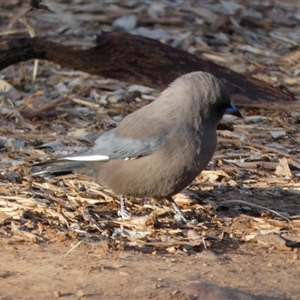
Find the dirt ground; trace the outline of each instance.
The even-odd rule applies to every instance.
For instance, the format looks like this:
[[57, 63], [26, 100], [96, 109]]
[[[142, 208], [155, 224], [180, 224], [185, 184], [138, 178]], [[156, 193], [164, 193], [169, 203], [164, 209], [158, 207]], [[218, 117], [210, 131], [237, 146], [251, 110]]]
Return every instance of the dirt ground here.
[[[45, 179], [30, 176], [32, 163], [60, 156], [91, 144], [84, 136], [113, 128], [127, 114], [154, 100], [159, 93], [152, 89], [62, 68], [50, 62], [39, 62], [36, 81], [32, 82], [33, 60], [1, 70], [0, 167], [0, 299], [199, 299], [210, 300], [261, 299], [300, 299], [300, 109], [240, 108], [245, 119], [225, 119], [218, 131], [219, 145], [214, 157], [204, 172], [175, 200], [188, 218], [197, 222], [184, 225], [176, 223], [169, 202], [150, 199], [127, 199], [128, 208], [135, 217], [127, 221], [120, 220], [117, 215], [119, 205], [116, 196], [85, 176], [77, 174]], [[77, 47], [89, 48], [93, 46], [93, 36], [101, 31], [111, 31], [123, 26], [123, 30], [148, 36], [218, 63], [238, 72], [255, 77], [287, 90], [298, 99], [300, 95], [299, 32], [299, 1], [267, 1], [262, 5], [253, 1], [120, 1], [104, 1], [102, 6], [94, 1], [43, 1], [53, 12], [31, 11], [22, 22], [17, 22], [7, 34], [26, 35], [33, 30], [37, 36], [51, 37], [55, 41]], [[50, 101], [64, 95], [71, 96], [69, 101], [32, 118], [25, 118], [21, 106], [32, 94], [36, 103]], [[23, 1], [0, 1], [0, 31], [5, 29], [10, 20], [27, 6]], [[132, 19], [125, 21], [113, 22], [128, 13]], [[187, 283], [195, 281], [199, 282], [196, 292]]]
[[[155, 253], [144, 253], [136, 250], [120, 251], [110, 251], [106, 245], [88, 246], [80, 246], [67, 255], [72, 243], [30, 244], [13, 243], [1, 240], [1, 299], [53, 299], [59, 296], [63, 299], [78, 299], [82, 297], [89, 299], [185, 299], [182, 294], [178, 292], [187, 282], [196, 280], [234, 288], [255, 295], [254, 299], [297, 299], [300, 292], [299, 282], [300, 278], [299, 253], [294, 251], [282, 251], [262, 249], [254, 245], [242, 245], [234, 250], [214, 251], [215, 255], [205, 251], [198, 255]], [[215, 299], [210, 297], [198, 299]]]

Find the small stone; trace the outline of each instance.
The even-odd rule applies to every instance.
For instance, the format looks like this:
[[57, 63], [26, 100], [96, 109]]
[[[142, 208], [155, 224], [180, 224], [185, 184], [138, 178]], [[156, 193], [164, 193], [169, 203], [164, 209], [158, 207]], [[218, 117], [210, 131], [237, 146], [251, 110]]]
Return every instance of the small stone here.
[[61, 297], [61, 293], [58, 291], [54, 291], [53, 294], [55, 298], [60, 298]]
[[4, 92], [15, 91], [17, 90], [10, 84], [6, 81], [2, 79], [0, 79], [0, 92]]
[[107, 95], [102, 95], [100, 98], [99, 103], [103, 105], [106, 105], [108, 103], [107, 99]]
[[131, 275], [129, 273], [124, 271], [120, 271], [119, 274], [119, 275], [124, 276], [126, 276]]
[[291, 116], [295, 118], [299, 118], [300, 116], [300, 112], [296, 111], [292, 111], [291, 114]]
[[153, 287], [154, 289], [158, 289], [162, 287], [162, 285], [160, 284], [154, 284]]
[[69, 91], [68, 87], [63, 83], [61, 82], [59, 83], [55, 86], [58, 92], [61, 93], [67, 93]]
[[217, 261], [219, 260], [219, 256], [212, 252], [207, 250], [203, 250], [202, 252], [196, 254], [197, 258], [204, 259], [206, 261], [208, 260], [213, 261]]
[[115, 29], [117, 29], [125, 31], [130, 31], [134, 29], [136, 27], [137, 23], [137, 17], [133, 15], [127, 15], [116, 19], [112, 24]]
[[275, 139], [281, 138], [282, 137], [286, 135], [286, 132], [284, 131], [270, 131], [271, 136]]
[[179, 289], [178, 291], [177, 289], [173, 291], [172, 294], [173, 295], [175, 295], [179, 293]]
[[122, 101], [123, 99], [122, 95], [111, 95], [107, 97], [108, 102], [114, 104]]
[[77, 296], [81, 298], [85, 296], [85, 294], [83, 290], [82, 289], [78, 290], [78, 292], [76, 294]]

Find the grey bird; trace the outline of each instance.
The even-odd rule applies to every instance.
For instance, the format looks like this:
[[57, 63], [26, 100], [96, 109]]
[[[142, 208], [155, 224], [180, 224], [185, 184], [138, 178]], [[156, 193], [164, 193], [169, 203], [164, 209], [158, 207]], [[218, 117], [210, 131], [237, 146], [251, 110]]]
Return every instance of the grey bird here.
[[170, 201], [175, 211], [177, 219], [186, 222], [185, 217], [171, 197], [178, 193], [186, 187], [201, 173], [213, 156], [217, 143], [216, 127], [224, 114], [242, 117], [238, 109], [231, 102], [229, 94], [223, 83], [214, 76], [208, 73], [199, 71], [186, 74], [178, 78], [165, 89], [155, 101], [128, 115], [121, 121], [118, 127], [103, 134], [97, 138], [93, 147], [72, 154], [56, 160], [48, 161], [38, 164], [38, 166], [49, 167], [33, 174], [37, 175], [54, 174], [75, 171], [89, 175], [98, 182], [120, 196], [121, 208], [118, 214], [124, 218], [130, 217], [130, 213], [126, 210], [124, 196], [142, 197], [165, 198]]

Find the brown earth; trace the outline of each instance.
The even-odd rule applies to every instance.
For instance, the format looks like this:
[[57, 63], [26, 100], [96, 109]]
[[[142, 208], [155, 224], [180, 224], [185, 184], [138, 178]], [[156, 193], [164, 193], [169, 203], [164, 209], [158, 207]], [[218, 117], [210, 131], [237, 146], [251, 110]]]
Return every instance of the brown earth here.
[[1, 245], [1, 268], [0, 272], [1, 282], [1, 299], [53, 299], [59, 296], [63, 299], [76, 299], [80, 298], [93, 299], [186, 299], [177, 291], [190, 281], [196, 280], [235, 288], [257, 296], [253, 299], [299, 299], [300, 291], [300, 267], [298, 251], [284, 251], [261, 249], [254, 245], [243, 245], [237, 249], [224, 251], [216, 256], [211, 257], [210, 253], [198, 255], [155, 253], [157, 254], [145, 253], [136, 250], [126, 251], [112, 251], [107, 249], [107, 245], [87, 246], [80, 246], [68, 254], [71, 244], [66, 242], [62, 243], [36, 245], [16, 243], [2, 238]]

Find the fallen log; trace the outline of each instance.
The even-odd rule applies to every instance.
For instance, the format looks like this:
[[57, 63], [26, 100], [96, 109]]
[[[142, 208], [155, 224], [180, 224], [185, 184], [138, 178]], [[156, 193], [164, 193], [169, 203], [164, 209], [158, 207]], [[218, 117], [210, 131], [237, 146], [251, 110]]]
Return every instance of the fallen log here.
[[163, 90], [168, 84], [181, 75], [189, 72], [202, 70], [213, 74], [224, 82], [229, 90], [234, 104], [247, 107], [259, 107], [277, 109], [284, 109], [294, 107], [299, 107], [293, 96], [262, 81], [234, 72], [229, 69], [184, 51], [164, 44], [159, 41], [140, 36], [122, 32], [108, 32], [97, 36], [97, 45], [87, 50], [75, 49], [41, 37], [29, 38], [15, 38], [0, 42], [0, 70], [13, 64], [31, 59], [44, 59], [59, 64], [64, 67], [85, 72], [92, 74], [156, 88], [158, 90]]

